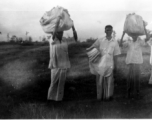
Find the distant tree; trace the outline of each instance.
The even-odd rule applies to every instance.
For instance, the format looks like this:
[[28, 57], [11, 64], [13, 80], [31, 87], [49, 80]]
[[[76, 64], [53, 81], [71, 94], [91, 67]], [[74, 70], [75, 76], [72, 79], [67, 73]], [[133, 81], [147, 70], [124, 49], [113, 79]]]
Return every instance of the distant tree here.
[[75, 41], [73, 37], [66, 37], [68, 38], [64, 37], [62, 38], [63, 42], [65, 40], [70, 43], [70, 42], [74, 42]]
[[23, 38], [21, 37], [19, 37], [18, 40], [19, 43], [22, 43], [23, 42]]
[[7, 41], [11, 40], [10, 39], [9, 33], [7, 33]]
[[46, 37], [43, 37], [42, 40], [44, 42], [46, 42], [47, 38], [46, 40]]
[[17, 42], [18, 40], [17, 36], [13, 35], [10, 39], [10, 42]]
[[32, 42], [32, 37], [30, 36], [28, 41], [31, 42]]
[[95, 38], [97, 39], [90, 37], [92, 38], [90, 38], [85, 41], [89, 43], [93, 43], [99, 38]]

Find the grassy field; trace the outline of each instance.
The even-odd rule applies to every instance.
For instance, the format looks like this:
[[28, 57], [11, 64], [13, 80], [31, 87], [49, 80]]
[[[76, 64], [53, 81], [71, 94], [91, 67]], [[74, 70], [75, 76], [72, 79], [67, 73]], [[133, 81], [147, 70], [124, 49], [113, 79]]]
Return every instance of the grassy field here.
[[82, 118], [82, 119], [103, 118], [152, 118], [152, 86], [148, 84], [150, 73], [149, 55], [150, 51], [150, 47], [144, 47], [143, 49], [144, 63], [142, 64], [141, 81], [141, 94], [142, 98], [138, 100], [130, 100], [126, 98], [126, 81], [128, 68], [125, 63], [126, 48], [122, 48], [122, 53], [118, 59], [118, 70], [117, 75], [115, 81], [115, 87], [114, 100], [109, 102], [103, 101], [97, 101], [96, 96], [96, 87], [95, 76], [90, 73], [88, 64], [88, 60], [85, 49], [91, 45], [91, 43], [84, 43], [71, 43], [69, 46], [69, 55], [72, 67], [68, 72], [67, 79], [65, 85], [65, 91], [64, 98], [62, 102], [52, 102], [48, 103], [46, 98], [48, 89], [50, 84], [50, 70], [48, 69], [49, 57], [49, 47], [47, 44], [42, 46], [38, 45], [26, 46], [6, 44], [0, 46], [0, 96], [0, 118], [15, 119], [47, 119], [51, 118], [58, 119], [71, 119], [75, 119]]

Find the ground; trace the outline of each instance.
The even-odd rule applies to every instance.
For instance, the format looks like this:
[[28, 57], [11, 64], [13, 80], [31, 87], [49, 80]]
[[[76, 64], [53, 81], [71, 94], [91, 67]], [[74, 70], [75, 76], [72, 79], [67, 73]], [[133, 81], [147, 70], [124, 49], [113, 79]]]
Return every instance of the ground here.
[[149, 57], [150, 47], [144, 47], [143, 50], [144, 62], [141, 68], [141, 99], [126, 99], [126, 83], [128, 67], [125, 64], [125, 49], [122, 49], [122, 54], [118, 58], [118, 69], [117, 74], [115, 80], [115, 86], [114, 99], [111, 101], [97, 101], [96, 96], [96, 87], [95, 76], [90, 73], [89, 69], [88, 60], [85, 49], [90, 46], [90, 43], [71, 43], [69, 46], [69, 54], [72, 67], [68, 72], [67, 79], [65, 85], [65, 91], [64, 98], [62, 102], [48, 102], [46, 98], [47, 98], [47, 93], [50, 83], [50, 70], [48, 69], [49, 57], [49, 45], [30, 45], [24, 46], [20, 45], [10, 44], [1, 45], [0, 50], [0, 95], [1, 93], [0, 102], [0, 118], [15, 119], [24, 119], [22, 118], [31, 119], [39, 119], [56, 118], [60, 119], [69, 118], [75, 119], [79, 118], [86, 119], [111, 118], [109, 119], [120, 118], [124, 118], [128, 119], [133, 118], [152, 118], [152, 85], [148, 84], [150, 76], [150, 70]]

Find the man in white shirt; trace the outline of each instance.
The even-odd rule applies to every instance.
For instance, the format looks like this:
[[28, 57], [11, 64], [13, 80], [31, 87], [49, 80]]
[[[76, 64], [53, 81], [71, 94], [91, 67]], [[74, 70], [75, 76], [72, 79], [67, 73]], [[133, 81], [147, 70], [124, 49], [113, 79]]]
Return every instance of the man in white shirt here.
[[100, 39], [96, 40], [94, 44], [89, 48], [87, 49], [90, 50], [94, 48], [98, 48], [97, 49], [101, 54], [102, 57], [101, 58], [99, 61], [94, 63], [90, 62], [90, 70], [93, 69], [95, 69], [96, 73], [97, 91], [97, 99], [100, 100], [100, 99], [109, 100], [113, 97], [114, 88], [114, 84], [113, 71], [117, 69], [116, 61], [117, 55], [121, 54], [121, 52], [117, 41], [112, 37], [113, 27], [111, 25], [107, 25], [105, 28], [105, 30], [106, 36]]

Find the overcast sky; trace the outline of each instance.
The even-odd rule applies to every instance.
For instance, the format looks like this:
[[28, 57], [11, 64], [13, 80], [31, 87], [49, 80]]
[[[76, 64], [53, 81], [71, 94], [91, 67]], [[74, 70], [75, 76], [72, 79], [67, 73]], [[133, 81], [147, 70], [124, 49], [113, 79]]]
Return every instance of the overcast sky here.
[[[40, 36], [48, 36], [43, 31], [40, 25], [39, 21], [45, 12], [51, 10], [53, 7], [60, 6], [67, 8], [71, 16], [71, 18], [74, 22], [78, 35], [78, 37], [82, 40], [84, 40], [91, 37], [95, 38], [102, 37], [105, 35], [104, 30], [105, 25], [110, 24], [113, 26], [117, 34], [116, 35], [117, 38], [120, 38], [122, 34], [124, 22], [127, 14], [131, 13], [135, 13], [141, 16], [144, 20], [148, 22], [148, 24], [147, 28], [152, 30], [152, 1], [150, 0], [0, 0], [0, 30], [2, 33], [2, 35], [0, 35], [0, 40], [6, 40], [6, 37], [7, 33], [21, 37], [25, 37], [26, 30], [30, 33], [28, 35], [33, 37], [34, 40], [38, 40]], [[65, 31], [64, 36], [72, 36], [72, 30], [70, 30], [66, 32]]]

